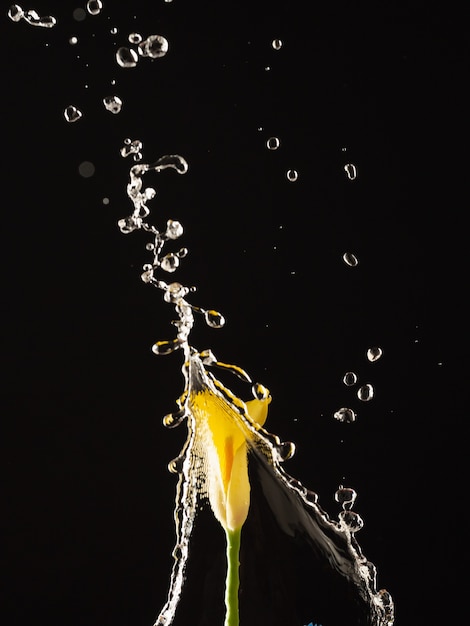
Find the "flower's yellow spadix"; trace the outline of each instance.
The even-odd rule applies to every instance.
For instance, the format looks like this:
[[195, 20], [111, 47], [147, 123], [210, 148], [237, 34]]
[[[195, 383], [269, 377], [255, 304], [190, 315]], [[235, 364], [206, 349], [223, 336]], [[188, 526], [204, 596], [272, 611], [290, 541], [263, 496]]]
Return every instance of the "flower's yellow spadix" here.
[[[224, 398], [208, 386], [191, 394], [190, 403], [192, 413], [196, 421], [197, 449], [204, 461], [205, 469], [205, 487], [214, 515], [226, 530], [233, 531], [241, 528], [247, 517], [250, 501], [250, 486], [248, 476], [247, 442], [254, 435], [236, 409]], [[270, 398], [261, 400], [255, 399], [246, 403], [249, 420], [255, 428], [263, 425], [267, 417], [267, 410]]]

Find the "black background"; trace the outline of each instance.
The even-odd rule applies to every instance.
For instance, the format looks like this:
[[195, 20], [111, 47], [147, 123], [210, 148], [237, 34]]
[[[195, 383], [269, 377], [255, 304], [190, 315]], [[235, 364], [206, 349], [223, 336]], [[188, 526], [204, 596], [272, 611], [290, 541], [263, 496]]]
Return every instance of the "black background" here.
[[[221, 310], [228, 321], [223, 330], [211, 330], [199, 319], [191, 343], [201, 349], [210, 347], [221, 361], [238, 364], [270, 389], [274, 398], [267, 427], [298, 447], [285, 469], [319, 494], [322, 506], [334, 516], [338, 509], [332, 495], [341, 482], [359, 492], [356, 509], [366, 521], [358, 539], [367, 557], [378, 566], [379, 586], [388, 588], [396, 603], [397, 625], [439, 623], [460, 604], [458, 583], [466, 538], [464, 471], [466, 422], [467, 249], [466, 220], [468, 46], [461, 15], [448, 5], [438, 10], [423, 2], [374, 4], [339, 2], [320, 7], [308, 2], [105, 2], [101, 15], [74, 20], [75, 2], [52, 0], [25, 7], [58, 17], [58, 26], [48, 30], [10, 21], [4, 2], [0, 19], [2, 66], [2, 448], [2, 606], [6, 624], [152, 624], [166, 597], [173, 542], [172, 514], [175, 480], [165, 468], [184, 442], [184, 428], [166, 432], [161, 422], [183, 388], [180, 354], [157, 358], [149, 350], [155, 340], [173, 337], [172, 312], [159, 292], [140, 282], [141, 264], [150, 261], [141, 232], [122, 236], [115, 223], [132, 211], [125, 192], [131, 162], [118, 154], [125, 137], [143, 140], [144, 163], [175, 152], [190, 162], [186, 176], [167, 171], [144, 180], [157, 189], [150, 220], [161, 229], [169, 218], [181, 220], [186, 230], [181, 241], [191, 252], [171, 279], [199, 288], [189, 299], [194, 305]], [[171, 47], [162, 59], [141, 59], [134, 69], [119, 68], [113, 55], [132, 31], [166, 36]], [[363, 404], [341, 380], [348, 369], [375, 386], [375, 399]], [[355, 424], [340, 424], [331, 417], [340, 406], [350, 406], [359, 414]], [[124, 108], [116, 117], [103, 108], [102, 97], [120, 95]], [[62, 111], [72, 103], [84, 112], [78, 123], [66, 124]], [[383, 359], [369, 364], [364, 352], [375, 344], [383, 348]], [[81, 177], [77, 168], [85, 160], [96, 167], [93, 177]], [[359, 265], [351, 269], [341, 259], [346, 250], [358, 255]], [[357, 166], [357, 179], [349, 181], [342, 167], [349, 162]], [[266, 139], [279, 136], [281, 148], [269, 152]], [[288, 182], [285, 173], [290, 167], [299, 171], [298, 181]], [[270, 44], [278, 36], [285, 45], [277, 52]]]

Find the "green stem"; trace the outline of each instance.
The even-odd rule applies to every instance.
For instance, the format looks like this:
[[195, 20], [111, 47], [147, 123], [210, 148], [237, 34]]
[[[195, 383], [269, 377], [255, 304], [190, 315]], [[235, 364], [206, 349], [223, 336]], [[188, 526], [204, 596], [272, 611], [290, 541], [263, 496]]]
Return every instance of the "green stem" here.
[[233, 531], [226, 529], [226, 535], [227, 545], [226, 549], [227, 559], [227, 569], [225, 595], [226, 614], [224, 626], [239, 626], [239, 600], [238, 596], [239, 586], [239, 559], [241, 532], [241, 528]]

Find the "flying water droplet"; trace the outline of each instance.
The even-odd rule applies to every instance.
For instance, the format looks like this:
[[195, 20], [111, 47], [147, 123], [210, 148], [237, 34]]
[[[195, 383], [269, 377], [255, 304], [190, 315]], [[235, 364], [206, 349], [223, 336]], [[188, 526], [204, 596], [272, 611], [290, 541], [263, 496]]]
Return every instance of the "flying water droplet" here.
[[337, 491], [336, 490], [335, 496], [335, 500], [342, 505], [343, 510], [351, 509], [354, 504], [357, 497], [357, 493], [354, 489], [350, 488], [346, 488], [341, 485]]
[[351, 423], [355, 422], [356, 418], [356, 414], [353, 410], [349, 408], [343, 407], [334, 413], [333, 417], [337, 420], [344, 423]]
[[161, 267], [164, 271], [172, 273], [178, 268], [179, 264], [179, 259], [174, 253], [170, 253], [166, 255], [161, 259]]
[[116, 114], [120, 112], [123, 104], [121, 99], [117, 96], [111, 96], [103, 98], [103, 103], [106, 109], [112, 113]]
[[205, 320], [208, 326], [215, 328], [221, 328], [225, 323], [225, 319], [222, 314], [214, 310], [206, 310], [204, 313]]
[[152, 351], [157, 355], [166, 355], [171, 353], [180, 348], [181, 348], [181, 342], [177, 339], [172, 340], [168, 340], [158, 341], [152, 346]]
[[138, 50], [140, 55], [146, 57], [155, 58], [159, 58], [165, 56], [168, 51], [168, 42], [166, 38], [160, 35], [151, 35], [145, 40], [140, 42], [138, 46]]
[[368, 349], [366, 354], [367, 358], [370, 362], [374, 362], [381, 358], [381, 357], [383, 353], [382, 349], [379, 347], [372, 347]]
[[357, 392], [357, 396], [359, 400], [364, 401], [369, 401], [373, 398], [374, 394], [374, 390], [373, 386], [369, 383], [360, 387]]
[[357, 169], [355, 165], [350, 163], [344, 165], [344, 170], [346, 173], [349, 180], [355, 180], [357, 176]]
[[281, 49], [283, 44], [283, 43], [281, 39], [275, 39], [272, 41], [272, 45], [273, 49], [277, 51]]
[[276, 137], [271, 137], [266, 141], [266, 145], [269, 150], [276, 150], [279, 148], [280, 144], [280, 140]]
[[357, 258], [353, 253], [347, 252], [343, 254], [342, 258], [346, 265], [353, 267], [357, 266], [359, 262]]
[[297, 171], [293, 169], [289, 169], [286, 173], [286, 178], [287, 176], [288, 181], [293, 182], [297, 181], [298, 177], [298, 173]]
[[116, 58], [117, 62], [121, 67], [125, 68], [136, 67], [138, 60], [138, 56], [136, 52], [132, 49], [125, 47], [120, 47], [116, 53]]
[[133, 32], [134, 33], [130, 33], [128, 37], [129, 42], [133, 44], [138, 44], [142, 41], [142, 37], [139, 33]]
[[87, 8], [88, 12], [92, 15], [98, 15], [101, 11], [103, 7], [101, 0], [88, 0], [87, 4]]
[[67, 122], [73, 123], [74, 122], [78, 121], [82, 116], [82, 112], [74, 106], [73, 105], [69, 105], [64, 111], [64, 116]]
[[75, 36], [71, 36], [69, 40], [70, 45], [76, 45], [78, 42], [78, 38]]
[[344, 374], [343, 379], [343, 383], [347, 386], [353, 386], [357, 381], [357, 376], [354, 372], [350, 371]]
[[177, 221], [171, 219], [167, 221], [167, 226], [166, 230], [165, 235], [168, 239], [175, 240], [180, 237], [183, 233], [183, 227], [181, 223]]

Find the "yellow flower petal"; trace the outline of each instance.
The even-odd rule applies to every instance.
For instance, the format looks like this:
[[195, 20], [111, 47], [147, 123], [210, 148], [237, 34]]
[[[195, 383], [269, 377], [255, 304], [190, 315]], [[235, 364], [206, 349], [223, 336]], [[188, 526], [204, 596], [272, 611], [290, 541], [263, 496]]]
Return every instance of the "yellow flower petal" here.
[[203, 460], [205, 479], [205, 490], [215, 516], [225, 529], [232, 530], [240, 528], [246, 520], [250, 502], [250, 486], [248, 476], [247, 443], [253, 436], [249, 423], [258, 428], [263, 425], [267, 417], [267, 406], [270, 400], [269, 398], [261, 400], [255, 399], [246, 403], [247, 412], [245, 419], [232, 404], [214, 389], [207, 385], [190, 394], [190, 408], [196, 421], [196, 450]]

